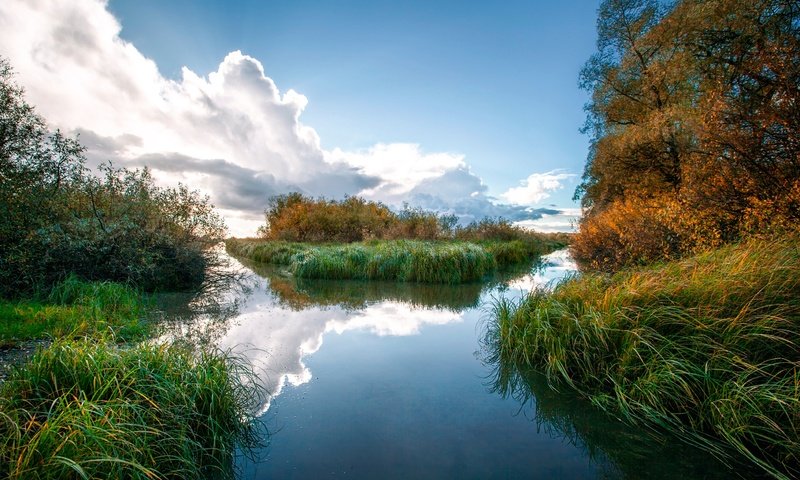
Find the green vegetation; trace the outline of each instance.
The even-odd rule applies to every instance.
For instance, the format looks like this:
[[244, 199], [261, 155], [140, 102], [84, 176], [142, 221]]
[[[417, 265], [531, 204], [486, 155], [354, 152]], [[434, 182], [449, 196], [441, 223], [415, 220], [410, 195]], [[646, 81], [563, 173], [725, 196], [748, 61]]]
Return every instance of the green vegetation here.
[[230, 239], [225, 243], [229, 253], [255, 261], [287, 265], [290, 272], [298, 278], [324, 279], [387, 280], [409, 282], [455, 284], [479, 281], [500, 267], [506, 267], [526, 261], [531, 261], [540, 255], [565, 245], [557, 241], [542, 238], [537, 241], [483, 242], [398, 240], [390, 241], [376, 241], [347, 244], [323, 244], [319, 245], [248, 239]]
[[531, 366], [544, 373], [552, 386], [566, 385], [589, 397], [595, 404], [635, 423], [678, 431], [686, 439], [724, 456], [727, 450], [719, 440], [778, 478], [795, 477], [800, 473], [800, 407], [798, 367], [800, 356], [800, 241], [796, 238], [753, 239], [685, 260], [620, 272], [612, 276], [588, 273], [559, 285], [553, 293], [535, 292], [518, 304], [502, 299], [494, 305], [500, 354], [511, 362]]
[[13, 346], [26, 340], [78, 337], [111, 334], [120, 341], [133, 341], [145, 338], [149, 332], [149, 325], [145, 322], [146, 306], [142, 296], [130, 287], [112, 282], [83, 282], [72, 276], [54, 287], [48, 295], [36, 300], [0, 301], [0, 346]]
[[83, 147], [76, 140], [49, 131], [45, 122], [24, 100], [22, 89], [13, 84], [11, 68], [6, 59], [0, 58], [0, 297], [23, 297], [48, 288], [72, 274], [86, 280], [107, 280], [133, 284], [145, 290], [193, 289], [202, 283], [208, 271], [219, 261], [211, 248], [224, 238], [225, 226], [207, 199], [183, 186], [165, 189], [156, 186], [148, 170], [116, 169], [109, 165], [102, 167], [102, 177], [96, 176], [84, 167]]
[[[235, 449], [252, 447], [257, 437], [251, 414], [261, 388], [245, 365], [223, 352], [196, 352], [173, 346], [140, 342], [153, 334], [142, 291], [189, 290], [213, 283], [219, 258], [212, 248], [224, 237], [225, 227], [206, 199], [182, 186], [173, 189], [156, 187], [147, 169], [132, 171], [103, 166], [99, 177], [84, 167], [83, 147], [76, 140], [48, 130], [45, 122], [23, 99], [23, 90], [12, 83], [9, 63], [0, 57], [0, 347], [14, 347], [31, 340], [53, 341], [49, 347], [41, 347], [25, 364], [12, 366], [10, 375], [0, 382], [0, 476], [12, 479], [140, 478], [145, 479], [232, 477]], [[0, 365], [6, 371], [4, 355]]]
[[134, 479], [233, 478], [232, 460], [236, 447], [254, 447], [257, 433], [250, 422], [253, 402], [258, 396], [256, 382], [247, 382], [247, 368], [224, 352], [196, 353], [170, 346], [145, 344], [125, 349], [92, 339], [78, 341], [57, 341], [48, 349], [39, 351], [26, 365], [16, 370], [0, 387], [0, 474], [9, 479], [129, 478]]
[[487, 219], [462, 227], [455, 227], [455, 217], [438, 217], [432, 213], [409, 209], [396, 213], [381, 204], [354, 197], [340, 201], [308, 198], [298, 193], [272, 197], [266, 216], [267, 224], [260, 229], [263, 239], [228, 239], [225, 247], [230, 254], [253, 261], [287, 266], [289, 271], [298, 278], [321, 279], [385, 280], [407, 282], [457, 284], [477, 281], [501, 268], [528, 262], [543, 254], [565, 246], [570, 238], [564, 234], [543, 234], [525, 230], [501, 219]]

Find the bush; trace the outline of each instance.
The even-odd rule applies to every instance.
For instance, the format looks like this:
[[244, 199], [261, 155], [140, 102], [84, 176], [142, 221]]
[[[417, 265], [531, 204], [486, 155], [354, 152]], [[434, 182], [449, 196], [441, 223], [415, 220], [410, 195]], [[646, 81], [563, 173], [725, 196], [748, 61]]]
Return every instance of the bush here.
[[130, 170], [101, 167], [102, 177], [96, 177], [84, 167], [83, 147], [76, 140], [64, 137], [60, 132], [50, 133], [45, 123], [24, 100], [22, 90], [11, 82], [11, 69], [7, 61], [0, 57], [0, 296], [8, 297], [46, 289], [73, 273], [86, 280], [108, 280], [132, 283], [147, 290], [184, 289], [199, 285], [203, 280], [207, 267], [217, 259], [209, 249], [224, 237], [225, 226], [206, 198], [182, 186], [164, 189], [156, 186], [148, 170]]

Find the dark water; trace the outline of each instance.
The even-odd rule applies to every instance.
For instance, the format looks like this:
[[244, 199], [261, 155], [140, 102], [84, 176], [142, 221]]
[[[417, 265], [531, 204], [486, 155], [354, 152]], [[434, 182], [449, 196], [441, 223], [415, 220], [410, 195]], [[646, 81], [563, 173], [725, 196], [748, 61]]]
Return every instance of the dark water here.
[[256, 461], [242, 457], [238, 462], [242, 479], [293, 478], [544, 478], [730, 478], [748, 474], [720, 463], [707, 453], [663, 436], [627, 426], [569, 394], [553, 392], [539, 375], [504, 365], [493, 352], [487, 308], [494, 296], [519, 297], [532, 288], [571, 273], [574, 268], [564, 252], [556, 252], [531, 271], [501, 275], [487, 283], [454, 287], [370, 282], [297, 281], [279, 270], [250, 265], [256, 272], [250, 294], [236, 296], [232, 307], [215, 309], [204, 321], [188, 322], [185, 331], [245, 355], [259, 368], [260, 378], [272, 396], [259, 407], [270, 433], [268, 446], [256, 453]]

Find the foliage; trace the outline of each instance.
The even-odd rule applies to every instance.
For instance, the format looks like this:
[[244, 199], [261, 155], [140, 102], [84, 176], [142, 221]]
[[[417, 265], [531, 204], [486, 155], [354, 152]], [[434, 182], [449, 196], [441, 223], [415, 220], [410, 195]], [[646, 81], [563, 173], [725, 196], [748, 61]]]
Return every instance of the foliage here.
[[601, 407], [638, 424], [675, 430], [688, 441], [724, 456], [730, 447], [778, 478], [796, 477], [800, 472], [800, 398], [797, 391], [800, 350], [800, 239], [770, 237], [728, 246], [689, 259], [607, 275], [588, 273], [559, 285], [552, 294], [535, 292], [518, 304], [501, 299], [494, 306], [498, 343], [502, 356], [543, 372], [552, 386], [571, 386]]
[[[575, 251], [578, 261], [608, 269], [660, 258], [670, 258], [735, 240], [753, 231], [792, 231], [800, 221], [800, 122], [797, 111], [800, 98], [800, 11], [794, 3], [777, 0], [750, 2], [743, 0], [688, 0], [666, 3], [653, 0], [605, 0], [601, 5], [598, 22], [598, 52], [589, 59], [581, 74], [581, 85], [592, 92], [585, 129], [593, 138], [583, 182], [576, 192], [585, 209]], [[650, 245], [643, 251], [630, 243], [635, 240]], [[624, 219], [625, 213], [633, 213], [642, 219]], [[636, 230], [645, 237], [630, 235]]]
[[257, 433], [252, 423], [252, 403], [258, 396], [257, 384], [248, 381], [248, 371], [235, 359], [223, 352], [204, 352], [198, 355], [174, 346], [145, 344], [125, 349], [101, 341], [87, 339], [78, 341], [57, 341], [47, 349], [38, 351], [27, 364], [17, 369], [0, 387], [0, 472], [8, 479], [49, 479], [110, 478], [128, 479], [233, 478], [232, 458], [237, 448], [254, 447]]
[[35, 339], [90, 336], [111, 334], [115, 339], [126, 342], [143, 339], [149, 332], [148, 326], [144, 320], [146, 309], [145, 301], [139, 293], [126, 285], [109, 282], [85, 282], [72, 275], [54, 287], [49, 294], [41, 298], [15, 301], [0, 301], [0, 346], [13, 346], [19, 342]]
[[343, 200], [312, 199], [297, 192], [270, 198], [270, 205], [265, 214], [267, 223], [259, 229], [260, 237], [269, 240], [281, 240], [293, 242], [352, 242], [379, 239], [389, 240], [404, 239], [422, 240], [455, 239], [470, 241], [499, 240], [530, 240], [539, 241], [548, 235], [536, 233], [511, 224], [508, 220], [487, 218], [464, 226], [456, 226], [458, 218], [453, 215], [440, 215], [417, 208], [410, 208], [407, 204], [400, 212], [394, 212], [385, 205], [358, 197], [348, 197]]
[[382, 236], [397, 220], [397, 216], [382, 204], [368, 201], [358, 197], [349, 197], [341, 201], [320, 199], [315, 200], [296, 192], [290, 194], [271, 197], [269, 209], [265, 212], [267, 224], [259, 230], [262, 236], [268, 239], [307, 242], [332, 241], [347, 242], [358, 241]]
[[58, 131], [51, 133], [44, 122], [24, 100], [23, 91], [12, 82], [11, 66], [0, 57], [0, 296], [12, 296], [47, 288], [73, 273], [86, 280], [108, 280], [133, 283], [147, 290], [188, 288], [202, 283], [207, 265], [216, 261], [209, 248], [224, 237], [224, 225], [207, 200], [184, 186], [164, 189], [156, 186], [148, 170], [123, 170], [106, 166], [101, 168], [102, 177], [96, 177], [84, 167], [83, 148], [76, 139], [67, 138]]

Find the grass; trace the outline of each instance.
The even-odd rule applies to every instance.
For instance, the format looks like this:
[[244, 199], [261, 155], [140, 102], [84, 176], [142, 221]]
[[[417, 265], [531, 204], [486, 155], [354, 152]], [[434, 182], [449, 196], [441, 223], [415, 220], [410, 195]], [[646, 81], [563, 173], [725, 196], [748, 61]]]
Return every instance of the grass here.
[[778, 479], [800, 476], [800, 242], [795, 238], [754, 239], [686, 260], [621, 272], [614, 275], [588, 274], [564, 282], [553, 293], [535, 292], [519, 303], [501, 299], [494, 304], [499, 354], [511, 361], [543, 371], [552, 387], [568, 386], [584, 394], [595, 404], [634, 423], [677, 431], [681, 436], [723, 458], [736, 451]]
[[174, 346], [145, 344], [123, 349], [97, 339], [58, 340], [51, 347], [41, 350], [25, 365], [16, 369], [0, 387], [0, 473], [10, 479], [128, 478], [133, 479], [202, 478], [232, 478], [232, 457], [236, 448], [254, 446], [257, 433], [250, 422], [251, 406], [258, 393], [255, 382], [246, 382], [247, 371], [241, 363], [222, 352], [205, 352], [198, 354]]
[[46, 338], [53, 342], [48, 348], [41, 347], [25, 364], [12, 366], [10, 376], [0, 383], [0, 478], [18, 479], [157, 478], [233, 478], [233, 455], [237, 448], [254, 446], [259, 435], [250, 415], [261, 393], [249, 367], [225, 352], [204, 350], [196, 351], [181, 346], [141, 342], [155, 334], [151, 323], [146, 321], [151, 303], [133, 288], [110, 282], [84, 282], [72, 276], [36, 299], [0, 302], [0, 345], [13, 346], [31, 340]]
[[563, 246], [560, 242], [543, 240], [483, 241], [478, 242], [399, 240], [377, 241], [342, 244], [314, 244], [242, 239], [231, 239], [226, 242], [226, 248], [230, 254], [250, 260], [287, 266], [289, 271], [298, 278], [311, 279], [335, 279], [380, 280], [444, 284], [458, 284], [478, 281], [500, 268], [505, 268], [531, 260], [537, 256]]
[[37, 339], [86, 336], [111, 332], [121, 341], [131, 341], [143, 339], [148, 335], [149, 325], [144, 320], [147, 305], [141, 294], [132, 288], [122, 284], [110, 282], [88, 282], [82, 281], [73, 276], [56, 285], [50, 292], [35, 299], [17, 300], [0, 300], [0, 346], [8, 347], [16, 345], [20, 342]]

